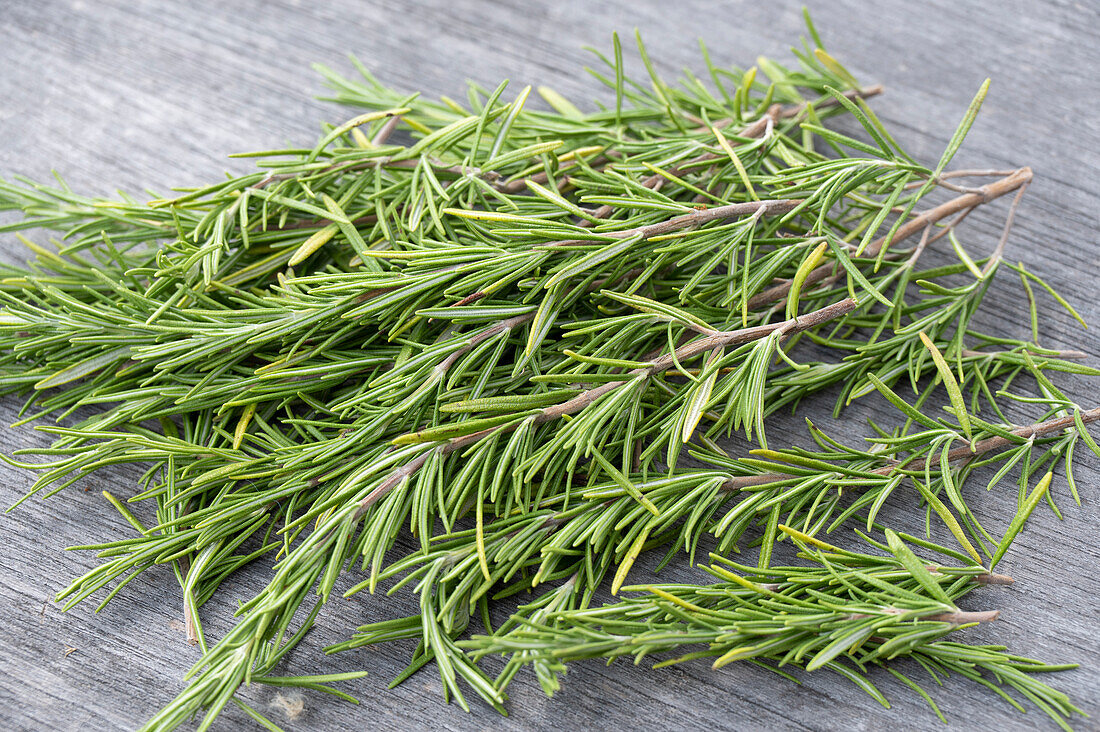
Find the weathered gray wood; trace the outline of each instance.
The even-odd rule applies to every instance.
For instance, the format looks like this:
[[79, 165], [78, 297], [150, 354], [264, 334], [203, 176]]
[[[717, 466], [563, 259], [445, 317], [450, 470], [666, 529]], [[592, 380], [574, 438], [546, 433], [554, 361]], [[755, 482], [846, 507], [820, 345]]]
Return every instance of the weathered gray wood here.
[[[0, 12], [0, 174], [45, 178], [54, 167], [81, 191], [106, 194], [117, 185], [134, 192], [208, 180], [236, 164], [223, 154], [313, 140], [318, 120], [345, 114], [310, 98], [320, 87], [308, 64], [319, 61], [348, 71], [344, 53], [355, 53], [387, 83], [459, 96], [466, 76], [492, 86], [501, 78], [549, 84], [577, 101], [595, 96], [597, 83], [581, 72], [586, 44], [605, 48], [611, 31], [640, 27], [662, 71], [701, 67], [694, 39], [703, 36], [717, 60], [749, 65], [757, 54], [781, 55], [800, 32], [799, 3], [609, 2], [490, 3], [471, 0], [305, 3], [298, 0], [182, 3], [2, 0]], [[1075, 303], [1087, 321], [1100, 326], [1096, 203], [1100, 185], [1098, 5], [1061, 1], [970, 4], [895, 0], [873, 3], [823, 2], [814, 16], [832, 51], [864, 79], [889, 86], [875, 106], [916, 157], [935, 161], [975, 89], [988, 74], [995, 82], [986, 106], [956, 164], [962, 167], [1034, 166], [1037, 178], [1021, 208], [1008, 253], [1044, 275]], [[293, 721], [266, 689], [249, 690], [247, 697], [292, 729], [400, 729], [692, 727], [822, 729], [941, 728], [922, 702], [883, 673], [875, 676], [895, 705], [887, 711], [840, 679], [815, 673], [798, 688], [756, 668], [734, 665], [714, 674], [702, 663], [653, 672], [621, 662], [579, 664], [567, 675], [562, 693], [548, 701], [528, 675], [512, 686], [512, 716], [503, 720], [481, 704], [471, 716], [441, 704], [438, 679], [426, 671], [392, 693], [384, 689], [411, 649], [398, 645], [325, 658], [316, 651], [361, 623], [412, 606], [407, 596], [333, 601], [302, 648], [288, 657], [288, 673], [368, 669], [372, 676], [348, 687], [364, 701], [358, 708], [313, 693]], [[25, 505], [3, 519], [0, 567], [0, 726], [9, 729], [128, 729], [139, 724], [181, 689], [181, 677], [198, 653], [184, 641], [177, 587], [167, 568], [144, 573], [98, 616], [87, 605], [63, 615], [48, 599], [71, 578], [96, 564], [92, 555], [61, 552], [67, 544], [125, 536], [130, 529], [97, 493], [107, 486], [126, 496], [137, 471], [104, 471], [47, 502]], [[1062, 482], [1054, 492], [1067, 517], [1060, 523], [1045, 509], [1036, 513], [1003, 567], [1019, 580], [1014, 587], [980, 590], [971, 603], [1004, 610], [1001, 621], [970, 636], [1008, 644], [1017, 652], [1055, 661], [1080, 660], [1083, 668], [1049, 679], [1069, 690], [1093, 716], [1100, 714], [1100, 584], [1094, 527], [1100, 524], [1099, 461], [1083, 457], [1076, 472], [1085, 505], [1076, 508]], [[1022, 718], [996, 697], [955, 679], [933, 693], [955, 728], [1029, 729], [1045, 721], [1036, 710]], [[989, 299], [982, 326], [1012, 335], [1026, 332], [1026, 314], [1007, 276]], [[263, 585], [262, 570], [233, 579], [203, 611], [210, 638], [225, 632], [232, 598], [248, 598]], [[1100, 353], [1096, 332], [1082, 332], [1046, 300], [1048, 345]], [[888, 413], [868, 398], [835, 423], [824, 406], [809, 412], [835, 435], [853, 438], [864, 433], [864, 417]], [[1003, 528], [1014, 509], [1014, 487], [972, 498], [992, 527]], [[999, 233], [1001, 208], [972, 215], [966, 241], [991, 248]], [[0, 467], [0, 501], [10, 504], [32, 481], [25, 472]], [[804, 440], [800, 419], [779, 417], [769, 434], [775, 443]], [[0, 431], [4, 451], [42, 442], [42, 436], [26, 428]], [[889, 519], [919, 528], [912, 501], [897, 499]], [[255, 725], [231, 707], [218, 728], [251, 729]], [[1095, 400], [1096, 389], [1068, 380], [1070, 391], [1085, 401]], [[11, 422], [17, 402], [2, 400], [0, 421]], [[18, 260], [17, 243], [6, 240], [2, 256]], [[697, 575], [681, 565], [665, 575], [673, 579]]]

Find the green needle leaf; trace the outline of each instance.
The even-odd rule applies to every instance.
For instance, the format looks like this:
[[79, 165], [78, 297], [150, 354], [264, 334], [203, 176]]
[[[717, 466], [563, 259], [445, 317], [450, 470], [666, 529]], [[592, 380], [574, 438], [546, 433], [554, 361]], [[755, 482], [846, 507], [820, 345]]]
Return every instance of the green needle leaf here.
[[584, 115], [579, 109], [560, 94], [551, 88], [546, 86], [538, 86], [537, 90], [540, 96], [556, 111], [564, 117], [574, 120], [579, 120], [583, 119]]
[[802, 262], [796, 271], [792, 279], [787, 299], [786, 315], [788, 319], [797, 317], [802, 287], [809, 275], [821, 262], [828, 245], [824, 240], [816, 246]]
[[927, 593], [932, 597], [946, 605], [954, 608], [954, 603], [935, 579], [922, 560], [916, 556], [892, 530], [886, 528], [885, 533], [890, 551]]
[[624, 474], [597, 451], [592, 453], [592, 457], [617, 485], [655, 516], [660, 517], [660, 511], [653, 503], [640, 492], [637, 488]]
[[948, 144], [933, 173], [933, 178], [937, 177], [946, 167], [958, 150], [974, 122], [988, 92], [991, 81], [988, 77], [982, 84], [969, 106], [963, 118]]
[[954, 414], [967, 438], [973, 439], [969, 417], [964, 398], [954, 374], [937, 347], [922, 330], [919, 336], [924, 345], [931, 355], [944, 386], [948, 393]]
[[88, 358], [65, 368], [40, 381], [34, 383], [34, 389], [41, 390], [55, 388], [86, 377], [106, 367], [114, 365], [129, 357], [133, 348], [129, 346], [123, 346], [102, 354]]
[[1040, 500], [1046, 495], [1053, 478], [1053, 472], [1048, 471], [1040, 480], [1027, 498], [1020, 507], [1005, 533], [990, 562], [990, 571], [994, 568], [1003, 557], [1021, 530]]
[[880, 293], [878, 289], [871, 284], [851, 260], [843, 243], [828, 235], [826, 242], [835, 259], [848, 274], [861, 288], [881, 303], [889, 307], [893, 307], [893, 302]]

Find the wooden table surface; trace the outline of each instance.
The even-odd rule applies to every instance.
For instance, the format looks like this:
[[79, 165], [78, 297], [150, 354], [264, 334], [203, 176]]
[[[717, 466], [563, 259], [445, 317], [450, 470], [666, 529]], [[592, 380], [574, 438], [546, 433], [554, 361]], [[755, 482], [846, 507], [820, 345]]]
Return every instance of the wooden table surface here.
[[[299, 0], [168, 2], [68, 0], [0, 0], [0, 178], [22, 173], [43, 180], [55, 169], [82, 193], [138, 192], [206, 181], [247, 163], [225, 159], [226, 153], [313, 143], [321, 120], [339, 121], [351, 114], [313, 99], [322, 89], [309, 64], [319, 62], [350, 72], [346, 54], [354, 53], [384, 81], [403, 89], [462, 96], [464, 81], [549, 84], [579, 103], [599, 93], [595, 81], [582, 72], [586, 45], [608, 48], [611, 31], [640, 28], [660, 69], [673, 77], [683, 67], [703, 71], [695, 40], [702, 36], [718, 62], [750, 66], [759, 53], [782, 58], [802, 30], [798, 2], [481, 2], [461, 0], [303, 2]], [[1049, 300], [1042, 303], [1045, 345], [1099, 353], [1097, 195], [1100, 191], [1100, 3], [1057, 1], [976, 2], [817, 2], [815, 20], [831, 51], [867, 83], [884, 83], [888, 92], [873, 104], [916, 158], [935, 162], [973, 93], [987, 75], [995, 81], [984, 109], [955, 165], [962, 167], [1034, 167], [1035, 179], [1020, 209], [1008, 256], [1025, 262], [1073, 301], [1094, 330], [1077, 329]], [[315, 693], [281, 704], [269, 689], [248, 689], [244, 696], [289, 729], [598, 729], [711, 727], [745, 729], [942, 729], [922, 701], [881, 672], [874, 676], [894, 704], [889, 711], [836, 676], [813, 673], [798, 687], [754, 667], [734, 665], [715, 673], [703, 662], [654, 672], [625, 662], [575, 664], [556, 698], [547, 700], [527, 673], [512, 686], [511, 716], [504, 720], [482, 704], [469, 715], [442, 703], [435, 671], [424, 671], [393, 692], [384, 688], [406, 661], [409, 645], [386, 646], [325, 658], [317, 649], [347, 636], [357, 624], [413, 608], [408, 594], [331, 602], [308, 639], [284, 664], [286, 674], [369, 669], [369, 678], [343, 686], [363, 700], [358, 708]], [[130, 529], [98, 493], [105, 488], [129, 496], [138, 471], [130, 468], [103, 472], [45, 502], [34, 501], [0, 518], [0, 729], [114, 730], [135, 728], [182, 689], [182, 674], [198, 655], [182, 634], [179, 586], [165, 567], [145, 572], [98, 615], [86, 604], [62, 615], [50, 597], [96, 561], [89, 553], [61, 551], [66, 545], [128, 536]], [[969, 636], [1008, 644], [1015, 652], [1083, 667], [1046, 679], [1071, 692], [1093, 720], [1076, 720], [1081, 730], [1100, 723], [1100, 543], [1099, 461], [1082, 455], [1076, 471], [1084, 505], [1073, 506], [1063, 479], [1054, 486], [1065, 521], [1042, 508], [1032, 519], [1002, 567], [1017, 578], [1015, 587], [979, 590], [969, 602], [1003, 609], [1002, 620]], [[1022, 717], [993, 694], [954, 679], [933, 694], [954, 728], [1027, 729], [1052, 726], [1037, 709]], [[1028, 328], [1017, 285], [1003, 275], [987, 301], [982, 328], [1022, 336]], [[233, 600], [249, 598], [266, 580], [259, 568], [230, 581], [202, 613], [210, 638], [225, 632]], [[834, 421], [823, 406], [809, 411], [836, 436], [856, 439], [866, 433], [864, 417], [889, 413], [868, 398]], [[1015, 507], [1012, 485], [972, 497], [978, 514], [1002, 531]], [[971, 216], [966, 241], [987, 252], [998, 238], [1004, 204]], [[31, 485], [29, 473], [1, 467], [0, 502], [9, 505]], [[774, 443], [803, 440], [801, 419], [778, 414], [768, 432]], [[26, 427], [0, 431], [0, 450], [44, 444], [43, 436]], [[1061, 380], [1083, 404], [1096, 402], [1097, 387], [1080, 380]], [[912, 500], [891, 505], [890, 522], [916, 527]], [[256, 725], [230, 706], [217, 729], [253, 729]], [[18, 399], [0, 399], [0, 422], [11, 423]], [[0, 242], [9, 261], [23, 256], [12, 236]], [[681, 565], [662, 575], [674, 580], [700, 574]]]

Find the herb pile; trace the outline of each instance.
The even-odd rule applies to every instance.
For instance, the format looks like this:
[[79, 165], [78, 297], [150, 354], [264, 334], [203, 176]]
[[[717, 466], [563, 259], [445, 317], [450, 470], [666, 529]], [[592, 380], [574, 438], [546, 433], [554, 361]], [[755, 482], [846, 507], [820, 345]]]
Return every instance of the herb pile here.
[[[470, 87], [466, 101], [431, 101], [386, 89], [364, 69], [354, 82], [323, 70], [338, 101], [367, 111], [326, 131], [315, 147], [256, 153], [257, 171], [151, 201], [91, 199], [60, 186], [0, 182], [0, 208], [25, 214], [0, 229], [20, 237], [36, 256], [25, 268], [5, 267], [0, 288], [0, 386], [25, 396], [24, 422], [55, 415], [52, 446], [9, 462], [41, 472], [28, 496], [55, 494], [93, 470], [126, 462], [148, 467], [134, 495], [105, 496], [135, 528], [132, 538], [87, 546], [104, 561], [58, 595], [68, 609], [94, 596], [105, 604], [142, 570], [168, 563], [181, 586], [189, 635], [203, 650], [186, 690], [145, 727], [170, 730], [205, 709], [204, 730], [230, 701], [264, 719], [234, 693], [251, 681], [323, 690], [363, 674], [275, 677], [280, 660], [306, 633], [344, 571], [363, 575], [347, 595], [384, 588], [417, 594], [420, 614], [363, 626], [331, 653], [404, 637], [420, 641], [403, 679], [429, 663], [439, 671], [446, 697], [466, 709], [471, 692], [503, 713], [510, 681], [527, 665], [550, 694], [569, 660], [660, 654], [660, 666], [708, 657], [716, 668], [740, 659], [779, 673], [831, 669], [887, 705], [867, 674], [880, 665], [940, 712], [922, 685], [954, 673], [990, 688], [1014, 706], [1034, 705], [1062, 726], [1079, 709], [1034, 674], [1062, 669], [953, 635], [997, 613], [959, 609], [958, 600], [977, 586], [1010, 583], [994, 569], [1034, 508], [1051, 498], [1053, 471], [1062, 469], [1074, 496], [1074, 450], [1100, 451], [1086, 427], [1100, 412], [1072, 401], [1051, 379], [1055, 372], [1100, 373], [1038, 343], [1038, 300], [1049, 295], [1073, 312], [1038, 275], [1004, 259], [1014, 212], [1032, 171], [953, 170], [949, 167], [987, 92], [983, 84], [938, 163], [929, 167], [908, 156], [864, 101], [874, 95], [828, 54], [812, 26], [792, 69], [762, 58], [748, 71], [705, 64], [710, 78], [664, 82], [637, 41], [648, 79], [627, 78], [619, 39], [591, 73], [609, 88], [606, 106], [587, 114], [546, 87], [537, 91], [553, 111], [537, 111], [529, 93]], [[897, 408], [896, 425], [873, 425], [865, 444], [847, 446], [810, 423], [816, 449], [776, 449], [766, 439], [767, 416], [811, 399], [835, 399], [837, 413], [857, 398], [885, 398]], [[273, 566], [268, 586], [239, 607], [237, 626], [214, 644], [203, 635], [202, 607], [229, 574], [262, 557]], [[981, 332], [971, 323], [997, 273], [1021, 281], [1033, 316], [1030, 341]], [[665, 552], [661, 565], [709, 556], [713, 584], [627, 585], [635, 560], [648, 551]], [[964, 497], [979, 481], [998, 486], [1018, 481], [1018, 511], [999, 538], [981, 525]], [[886, 527], [892, 494], [954, 538], [951, 547]], [[1002, 199], [1008, 214], [1000, 242], [963, 244], [967, 214]], [[729, 455], [720, 442], [736, 432], [760, 445], [749, 454]], [[507, 622], [493, 626], [490, 608], [520, 595], [522, 603]], [[849, 549], [821, 537], [850, 524], [861, 538]], [[1010, 403], [1031, 409], [1032, 425], [1014, 424], [1002, 410]], [[60, 232], [52, 247], [23, 238], [20, 229]], [[890, 663], [904, 656], [929, 675], [919, 681]], [[797, 549], [796, 566], [777, 566], [777, 543]], [[952, 255], [948, 265], [921, 265], [930, 246]], [[603, 606], [593, 599], [601, 586], [628, 598]], [[753, 547], [755, 562], [736, 564], [729, 555]]]

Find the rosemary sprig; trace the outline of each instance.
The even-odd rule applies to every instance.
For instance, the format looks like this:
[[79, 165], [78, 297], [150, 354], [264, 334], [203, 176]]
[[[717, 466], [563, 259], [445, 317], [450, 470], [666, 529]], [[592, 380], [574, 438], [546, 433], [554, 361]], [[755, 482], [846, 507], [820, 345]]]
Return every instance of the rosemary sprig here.
[[[477, 656], [493, 653], [509, 653], [511, 659], [501, 676], [507, 678], [519, 664], [536, 664], [544, 691], [552, 695], [559, 687], [557, 675], [565, 670], [563, 662], [584, 658], [633, 656], [636, 664], [653, 654], [681, 653], [654, 664], [658, 667], [712, 657], [715, 670], [736, 660], [747, 660], [789, 676], [791, 670], [828, 669], [851, 680], [885, 707], [890, 703], [867, 676], [868, 667], [882, 666], [926, 700], [934, 712], [947, 723], [929, 693], [889, 663], [898, 658], [915, 660], [936, 684], [952, 673], [983, 683], [1019, 709], [1022, 705], [999, 687], [1009, 688], [1044, 711], [1063, 728], [1070, 729], [1065, 720], [1080, 710], [1064, 695], [1031, 675], [1065, 668], [1014, 656], [995, 646], [972, 646], [943, 639], [958, 630], [997, 619], [997, 611], [960, 612], [955, 602], [977, 585], [1010, 583], [1010, 578], [987, 574], [979, 567], [927, 566], [898, 535], [886, 529], [890, 552], [886, 557], [843, 550], [782, 525], [779, 529], [792, 539], [810, 565], [763, 568], [744, 566], [714, 554], [708, 572], [725, 582], [708, 585], [657, 585], [626, 588], [642, 594], [620, 603], [585, 609], [549, 608], [506, 632], [460, 642]], [[682, 653], [695, 645], [703, 649]]]
[[[715, 91], [691, 76], [674, 86], [657, 77], [638, 38], [650, 82], [628, 79], [619, 52], [592, 73], [614, 93], [614, 104], [585, 114], [551, 90], [539, 90], [554, 112], [532, 110], [529, 87], [506, 102], [505, 89], [470, 88], [466, 105], [388, 90], [363, 68], [357, 81], [323, 70], [337, 101], [368, 110], [326, 131], [314, 147], [257, 153], [256, 171], [144, 203], [85, 198], [64, 186], [0, 182], [0, 209], [25, 213], [0, 229], [20, 237], [35, 256], [25, 268], [5, 267], [0, 280], [0, 389], [26, 395], [22, 422], [55, 415], [52, 445], [3, 459], [42, 472], [26, 496], [55, 494], [93, 470], [126, 462], [146, 466], [138, 492], [109, 499], [138, 533], [124, 540], [83, 545], [105, 561], [58, 595], [67, 609], [101, 592], [105, 604], [143, 569], [170, 562], [181, 585], [188, 635], [204, 651], [187, 690], [146, 725], [169, 730], [205, 708], [204, 730], [250, 681], [319, 688], [351, 677], [272, 677], [275, 666], [308, 630], [340, 574], [358, 562], [367, 576], [352, 593], [392, 580], [419, 593], [421, 614], [367, 626], [331, 652], [404, 636], [421, 639], [406, 676], [434, 660], [448, 695], [465, 708], [464, 687], [503, 712], [507, 685], [523, 665], [532, 665], [549, 692], [563, 657], [634, 654], [703, 641], [732, 661], [748, 638], [715, 623], [759, 622], [784, 642], [747, 658], [835, 669], [868, 690], [861, 664], [881, 664], [896, 652], [988, 685], [984, 670], [1061, 721], [1076, 709], [1025, 672], [1055, 669], [991, 649], [936, 640], [972, 619], [953, 604], [973, 580], [986, 581], [1039, 501], [1049, 500], [1053, 465], [1061, 460], [1075, 499], [1072, 464], [1078, 442], [1100, 454], [1086, 427], [1100, 412], [1079, 407], [1050, 381], [1049, 372], [1100, 373], [1039, 344], [1033, 282], [1075, 314], [1037, 275], [1003, 261], [1015, 212], [1032, 172], [948, 170], [987, 92], [983, 84], [936, 166], [925, 167], [906, 154], [865, 103], [882, 89], [862, 86], [824, 49], [813, 27], [792, 69], [763, 59], [758, 70], [708, 68]], [[588, 607], [606, 580], [617, 594], [641, 552], [664, 546], [666, 563], [712, 537], [720, 557], [759, 533], [760, 566], [727, 588], [663, 588], [625, 604]], [[810, 425], [820, 451], [767, 448], [766, 417], [836, 387], [836, 409], [875, 392], [897, 406], [901, 427], [877, 430], [868, 447], [844, 446]], [[902, 537], [965, 565], [926, 573], [898, 535], [881, 547], [893, 560], [826, 547], [815, 536], [858, 516], [873, 531], [887, 497], [901, 489], [948, 527], [960, 550]], [[270, 552], [278, 558], [268, 587], [240, 608], [238, 625], [215, 644], [203, 637], [201, 608], [230, 573]], [[1036, 323], [1031, 342], [977, 332], [970, 324], [1002, 265], [1019, 272]], [[990, 487], [1018, 467], [1020, 509], [998, 541], [966, 505], [962, 484], [983, 465], [999, 465]], [[1003, 235], [984, 257], [970, 254], [961, 226], [971, 211], [1011, 195]], [[496, 631], [469, 641], [459, 639], [488, 601], [552, 585]], [[770, 568], [773, 547], [786, 536], [803, 547], [816, 569]], [[1007, 400], [1037, 402], [1044, 410], [1032, 427], [1012, 425], [1002, 409]], [[733, 459], [713, 441], [739, 430], [761, 445], [753, 456]], [[504, 674], [490, 679], [478, 659], [496, 650], [512, 653]], [[945, 238], [955, 261], [927, 268], [920, 257]], [[785, 604], [814, 609], [815, 622], [786, 629]], [[419, 540], [420, 550], [395, 560], [388, 553], [405, 530]], [[941, 385], [947, 393], [947, 418], [924, 411]], [[864, 131], [858, 140], [826, 125], [842, 115]], [[656, 641], [636, 618], [677, 629]], [[20, 233], [46, 230], [61, 236], [46, 247]], [[683, 449], [714, 468], [684, 468]], [[1009, 391], [1023, 376], [1036, 384], [1026, 396]], [[596, 646], [575, 639], [590, 632], [610, 634]], [[298, 611], [315, 591], [320, 597], [303, 622]], [[128, 505], [153, 504], [143, 524]], [[70, 424], [68, 417], [92, 404], [99, 410]], [[907, 382], [918, 396], [911, 405], [898, 393]]]

